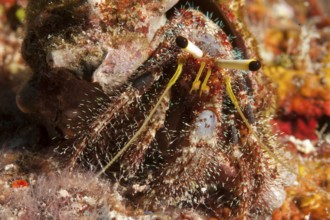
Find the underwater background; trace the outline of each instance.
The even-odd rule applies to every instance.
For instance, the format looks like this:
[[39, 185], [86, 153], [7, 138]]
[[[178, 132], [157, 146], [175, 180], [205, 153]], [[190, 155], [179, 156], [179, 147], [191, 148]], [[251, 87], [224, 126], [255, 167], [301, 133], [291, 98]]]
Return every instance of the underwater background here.
[[[274, 210], [269, 218], [276, 219], [329, 219], [330, 213], [330, 46], [330, 4], [325, 0], [248, 0], [236, 2], [244, 2], [244, 21], [257, 43], [258, 53], [261, 59], [263, 72], [270, 81], [274, 91], [271, 95], [276, 107], [266, 113], [272, 115], [271, 128], [277, 140], [290, 155], [290, 162], [296, 166], [299, 175], [291, 186], [285, 187], [286, 197], [281, 207]], [[45, 146], [51, 143], [51, 131], [42, 123], [22, 112], [23, 107], [17, 105], [16, 96], [22, 91], [22, 87], [33, 75], [31, 62], [38, 66], [37, 58], [29, 60], [30, 67], [25, 63], [21, 52], [23, 39], [26, 35], [26, 9], [28, 2], [24, 0], [0, 0], [0, 219], [162, 219], [213, 219], [222, 218], [191, 209], [172, 208], [165, 211], [160, 210], [149, 213], [140, 208], [136, 209], [128, 206], [123, 195], [125, 190], [123, 186], [100, 178], [95, 178], [95, 172], [78, 169], [73, 172], [57, 169], [62, 163], [58, 158], [50, 156]], [[225, 219], [232, 215], [223, 210], [220, 216]], [[53, 100], [47, 100], [50, 104]], [[88, 187], [83, 183], [88, 183]]]

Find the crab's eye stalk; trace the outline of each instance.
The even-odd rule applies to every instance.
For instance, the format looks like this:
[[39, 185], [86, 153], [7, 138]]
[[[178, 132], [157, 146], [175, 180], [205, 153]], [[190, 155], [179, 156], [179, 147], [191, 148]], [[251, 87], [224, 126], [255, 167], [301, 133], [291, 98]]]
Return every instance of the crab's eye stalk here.
[[260, 69], [261, 65], [260, 61], [253, 59], [234, 60], [229, 60], [215, 59], [215, 64], [216, 62], [217, 66], [221, 68], [236, 69], [250, 71], [256, 71]]
[[186, 38], [182, 36], [178, 36], [176, 39], [176, 42], [177, 46], [183, 49], [192, 55], [196, 58], [200, 58], [203, 57], [203, 51], [196, 45], [190, 41]]

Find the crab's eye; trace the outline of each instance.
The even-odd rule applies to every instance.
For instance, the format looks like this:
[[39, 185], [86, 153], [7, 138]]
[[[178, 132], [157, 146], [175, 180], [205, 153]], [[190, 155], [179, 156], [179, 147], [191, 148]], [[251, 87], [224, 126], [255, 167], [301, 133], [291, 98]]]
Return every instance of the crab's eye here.
[[260, 61], [253, 59], [232, 60], [226, 60], [218, 59], [214, 59], [214, 61], [217, 65], [218, 67], [222, 68], [235, 69], [251, 71], [256, 71], [260, 69], [261, 65]]
[[192, 55], [196, 58], [200, 58], [203, 57], [203, 51], [196, 45], [190, 41], [186, 38], [182, 36], [178, 36], [176, 39], [176, 43], [179, 47], [183, 49]]

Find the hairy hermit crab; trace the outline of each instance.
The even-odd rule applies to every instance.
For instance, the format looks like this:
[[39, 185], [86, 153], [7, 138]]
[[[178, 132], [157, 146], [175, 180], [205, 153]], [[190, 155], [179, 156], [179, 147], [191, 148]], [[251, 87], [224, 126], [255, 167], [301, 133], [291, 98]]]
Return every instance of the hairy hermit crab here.
[[[102, 174], [106, 173], [109, 178], [124, 187], [120, 194], [134, 207], [139, 207], [146, 211], [169, 210], [174, 207], [185, 209], [195, 209], [206, 216], [239, 218], [268, 216], [273, 210], [281, 205], [285, 197], [284, 185], [292, 183], [292, 175], [285, 168], [283, 153], [270, 131], [268, 111], [271, 101], [271, 91], [259, 67], [255, 48], [248, 32], [239, 18], [242, 2], [208, 1], [194, 1], [200, 10], [189, 6], [186, 1], [166, 0], [135, 0], [127, 1], [105, 0], [42, 0], [30, 1], [27, 13], [28, 30], [23, 47], [23, 56], [34, 71], [34, 75], [17, 96], [17, 103], [22, 111], [33, 114], [40, 119], [48, 130], [48, 135], [56, 137], [51, 144], [64, 167], [85, 166]], [[214, 13], [216, 20], [211, 19], [210, 12]]]

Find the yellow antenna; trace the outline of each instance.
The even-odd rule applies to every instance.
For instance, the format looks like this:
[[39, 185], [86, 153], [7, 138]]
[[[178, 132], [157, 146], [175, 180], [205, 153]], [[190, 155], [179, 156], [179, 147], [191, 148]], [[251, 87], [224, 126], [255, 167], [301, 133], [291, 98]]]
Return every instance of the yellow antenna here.
[[191, 92], [199, 89], [201, 84], [201, 81], [199, 80], [202, 73], [205, 67], [205, 62], [201, 62], [201, 64], [199, 70], [195, 79], [192, 85], [190, 92], [191, 94]]
[[200, 90], [200, 97], [203, 92], [206, 93], [208, 93], [210, 89], [209, 85], [208, 87], [207, 85], [207, 81], [208, 83], [209, 78], [211, 75], [211, 69], [208, 69], [207, 74], [208, 75], [206, 75]]

